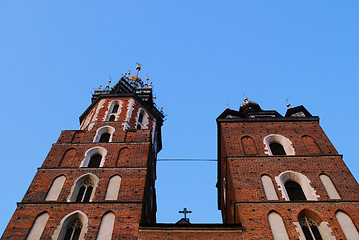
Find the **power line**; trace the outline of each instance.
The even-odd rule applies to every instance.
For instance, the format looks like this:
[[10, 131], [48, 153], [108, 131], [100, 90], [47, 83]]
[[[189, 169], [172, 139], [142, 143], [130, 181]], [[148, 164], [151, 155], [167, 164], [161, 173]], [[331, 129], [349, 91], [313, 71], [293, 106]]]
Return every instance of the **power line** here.
[[217, 161], [217, 159], [190, 159], [188, 158], [184, 159], [170, 158], [172, 159], [166, 158], [159, 158], [161, 159], [157, 159], [157, 161], [169, 161], [167, 162], [174, 161]]

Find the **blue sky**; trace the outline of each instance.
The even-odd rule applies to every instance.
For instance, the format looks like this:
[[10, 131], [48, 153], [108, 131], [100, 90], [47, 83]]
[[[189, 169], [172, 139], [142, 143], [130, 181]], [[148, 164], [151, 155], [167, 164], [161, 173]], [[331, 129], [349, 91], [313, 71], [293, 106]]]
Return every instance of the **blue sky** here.
[[[17, 202], [21, 201], [34, 175], [62, 130], [79, 129], [78, 118], [90, 103], [91, 91], [100, 84], [105, 85], [110, 75], [115, 82], [129, 69], [134, 71], [136, 61], [143, 65], [141, 77], [148, 77], [153, 81], [158, 106], [163, 107], [168, 118], [163, 127], [163, 148], [158, 158], [185, 158], [216, 159], [216, 117], [228, 106], [233, 109], [238, 109], [244, 96], [259, 103], [263, 109], [274, 109], [283, 115], [286, 110], [286, 98], [294, 106], [303, 105], [314, 115], [320, 116], [321, 125], [355, 177], [359, 180], [359, 165], [357, 157], [359, 113], [356, 109], [359, 102], [359, 26], [359, 1], [183, 1], [36, 1], [2, 0], [0, 4], [0, 68], [2, 113], [0, 119], [2, 136], [0, 140], [2, 151], [2, 173], [0, 177], [1, 205], [0, 233], [2, 233], [15, 209]], [[220, 214], [217, 208], [216, 188], [216, 162], [159, 162], [157, 186], [158, 222], [175, 222], [182, 216], [177, 212], [186, 207], [194, 212], [189, 215], [192, 222], [221, 222]]]

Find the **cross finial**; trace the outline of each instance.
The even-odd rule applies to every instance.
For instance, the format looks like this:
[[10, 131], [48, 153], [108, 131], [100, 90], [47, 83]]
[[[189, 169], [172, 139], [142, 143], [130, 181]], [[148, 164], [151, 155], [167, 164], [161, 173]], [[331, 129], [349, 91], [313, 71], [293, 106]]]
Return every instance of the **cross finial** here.
[[187, 208], [184, 208], [183, 211], [179, 211], [179, 213], [183, 213], [184, 215], [185, 220], [186, 219], [186, 215], [189, 213], [192, 213], [192, 211], [188, 211]]

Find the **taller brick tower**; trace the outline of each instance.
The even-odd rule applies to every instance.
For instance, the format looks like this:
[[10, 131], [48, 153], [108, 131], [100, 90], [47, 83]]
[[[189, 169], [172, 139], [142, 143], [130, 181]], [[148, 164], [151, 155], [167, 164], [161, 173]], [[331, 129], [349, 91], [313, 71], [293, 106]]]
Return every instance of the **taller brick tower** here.
[[162, 112], [157, 109], [153, 101], [152, 88], [146, 84], [137, 76], [140, 66], [136, 66], [137, 74], [131, 77], [127, 74], [112, 88], [107, 87], [103, 90], [99, 89], [94, 92], [92, 99], [92, 103], [80, 117], [81, 129], [62, 131], [58, 140], [52, 147], [43, 164], [39, 169], [23, 199], [18, 206], [3, 235], [2, 239], [56, 239], [67, 240], [90, 239], [138, 239], [139, 223], [154, 223], [156, 210], [155, 186], [157, 153], [161, 150], [161, 127], [164, 116]]
[[284, 117], [275, 111], [263, 111], [257, 103], [245, 100], [238, 111], [227, 109], [217, 118], [218, 130], [218, 203], [222, 213], [224, 224], [230, 224], [241, 223], [243, 230], [241, 239], [273, 239], [277, 240], [294, 239], [343, 239], [358, 240], [359, 214], [359, 186], [339, 155], [319, 125], [319, 118], [313, 116], [302, 106], [289, 108]]

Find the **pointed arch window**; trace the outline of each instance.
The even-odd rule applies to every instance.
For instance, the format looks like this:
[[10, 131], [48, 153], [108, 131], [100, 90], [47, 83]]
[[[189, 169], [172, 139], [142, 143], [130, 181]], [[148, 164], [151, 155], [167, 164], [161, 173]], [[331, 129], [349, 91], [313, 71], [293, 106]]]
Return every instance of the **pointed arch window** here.
[[93, 182], [89, 179], [83, 183], [79, 189], [78, 194], [76, 198], [75, 202], [89, 202], [93, 189]]
[[282, 145], [276, 142], [273, 142], [269, 144], [269, 146], [273, 155], [286, 155], [286, 153]]
[[301, 200], [303, 201], [307, 200], [301, 186], [297, 182], [290, 180], [286, 182], [285, 183], [284, 185], [290, 201]]
[[312, 219], [306, 216], [304, 216], [299, 222], [304, 234], [306, 240], [321, 240], [323, 239], [320, 233], [318, 228], [318, 224]]
[[80, 220], [77, 218], [76, 218], [69, 224], [66, 230], [66, 232], [63, 240], [77, 240], [79, 239], [82, 228], [82, 224]]

